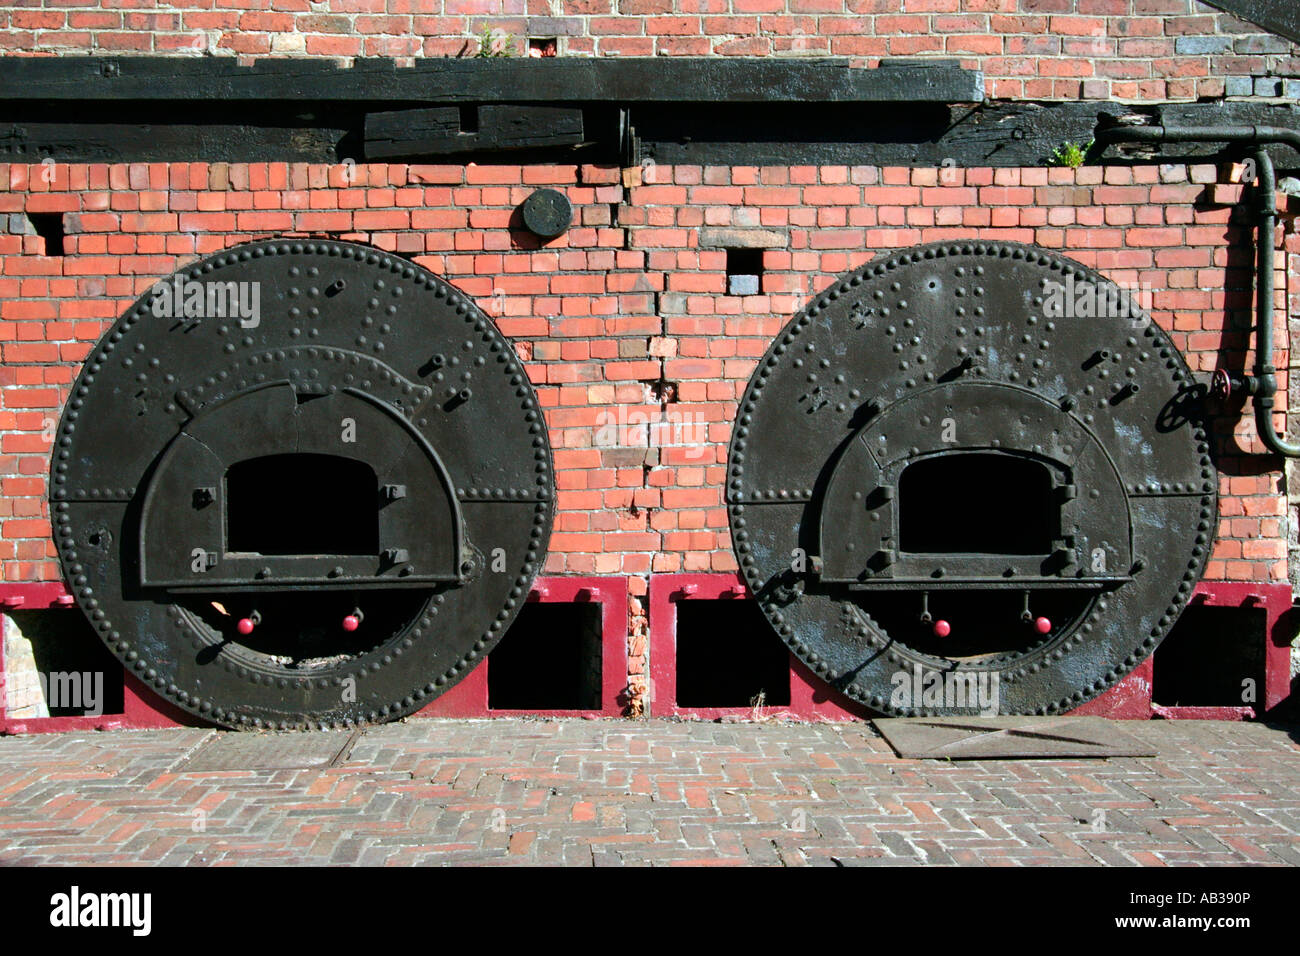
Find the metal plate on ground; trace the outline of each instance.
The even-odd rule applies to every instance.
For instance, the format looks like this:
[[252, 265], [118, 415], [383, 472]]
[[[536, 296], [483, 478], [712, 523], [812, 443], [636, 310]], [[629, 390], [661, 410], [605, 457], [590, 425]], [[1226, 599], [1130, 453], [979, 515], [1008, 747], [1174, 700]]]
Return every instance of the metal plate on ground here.
[[191, 756], [174, 769], [176, 773], [196, 773], [247, 770], [264, 771], [290, 769], [323, 769], [341, 762], [351, 750], [359, 732], [283, 733], [220, 733], [197, 749]]
[[970, 718], [960, 717], [876, 719], [873, 724], [900, 757], [962, 760], [1030, 758], [1131, 757], [1156, 755], [1156, 750], [1121, 730], [1116, 722], [1097, 717], [1008, 717]]

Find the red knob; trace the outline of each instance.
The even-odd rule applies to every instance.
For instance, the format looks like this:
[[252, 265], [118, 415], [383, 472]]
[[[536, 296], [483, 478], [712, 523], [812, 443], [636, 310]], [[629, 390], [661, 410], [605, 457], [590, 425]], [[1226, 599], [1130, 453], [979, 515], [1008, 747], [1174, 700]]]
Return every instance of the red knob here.
[[951, 633], [951, 625], [945, 620], [939, 620], [934, 623], [932, 631], [934, 635], [941, 638], [946, 637]]
[[347, 632], [353, 632], [357, 630], [360, 625], [361, 621], [359, 616], [355, 614], [349, 614], [342, 619], [342, 629]]
[[1040, 634], [1046, 634], [1050, 632], [1052, 628], [1052, 623], [1048, 618], [1039, 616], [1034, 622], [1035, 630]]
[[237, 623], [237, 631], [242, 635], [250, 635], [256, 626], [256, 621], [250, 617], [246, 617], [240, 619]]

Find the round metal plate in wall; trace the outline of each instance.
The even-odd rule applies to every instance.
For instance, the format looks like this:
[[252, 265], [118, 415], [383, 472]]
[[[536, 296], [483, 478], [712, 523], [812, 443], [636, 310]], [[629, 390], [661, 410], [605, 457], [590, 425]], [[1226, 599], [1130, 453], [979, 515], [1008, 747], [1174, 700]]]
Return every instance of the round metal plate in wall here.
[[351, 243], [298, 239], [251, 242], [208, 257], [163, 280], [125, 312], [87, 357], [60, 422], [51, 470], [51, 509], [55, 539], [68, 585], [102, 641], [135, 676], [175, 704], [205, 719], [237, 729], [323, 727], [390, 720], [414, 712], [456, 684], [488, 655], [522, 605], [545, 554], [555, 500], [550, 451], [539, 403], [513, 348], [469, 298], [439, 277], [400, 257]]
[[564, 194], [554, 189], [546, 188], [534, 191], [522, 205], [522, 215], [526, 227], [537, 236], [548, 239], [553, 239], [564, 233], [572, 224], [573, 210], [570, 201]]
[[888, 253], [840, 278], [790, 321], [757, 366], [739, 409], [728, 462], [727, 499], [733, 542], [742, 572], [774, 629], [811, 670], [849, 698], [893, 715], [1052, 714], [1071, 710], [1111, 687], [1154, 651], [1189, 600], [1209, 557], [1216, 521], [1218, 481], [1204, 420], [1203, 392], [1177, 348], [1130, 296], [1099, 274], [1050, 250], [1004, 242], [944, 242]]

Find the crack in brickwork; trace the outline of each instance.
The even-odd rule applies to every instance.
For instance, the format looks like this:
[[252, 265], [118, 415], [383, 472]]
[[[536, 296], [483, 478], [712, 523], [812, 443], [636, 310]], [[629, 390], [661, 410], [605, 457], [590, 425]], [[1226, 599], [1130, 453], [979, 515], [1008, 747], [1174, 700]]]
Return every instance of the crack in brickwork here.
[[649, 625], [645, 596], [648, 589], [648, 579], [637, 577], [635, 591], [639, 592], [629, 596], [628, 659], [628, 689], [629, 703], [627, 711], [629, 717], [642, 717], [648, 715], [650, 707], [649, 662], [648, 658], [649, 636]]

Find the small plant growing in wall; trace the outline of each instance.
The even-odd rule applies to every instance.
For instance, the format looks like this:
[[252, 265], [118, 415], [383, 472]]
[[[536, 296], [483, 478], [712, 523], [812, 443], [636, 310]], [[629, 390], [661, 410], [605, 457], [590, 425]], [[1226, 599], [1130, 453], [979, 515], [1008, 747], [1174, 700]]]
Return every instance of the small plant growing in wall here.
[[1090, 139], [1086, 144], [1080, 145], [1072, 141], [1066, 141], [1056, 148], [1048, 161], [1048, 165], [1077, 169], [1083, 165], [1089, 152], [1094, 144], [1094, 140]]
[[509, 57], [514, 55], [514, 36], [510, 34], [497, 34], [491, 28], [485, 27], [479, 39], [479, 46], [476, 54], [477, 58], [492, 58]]

